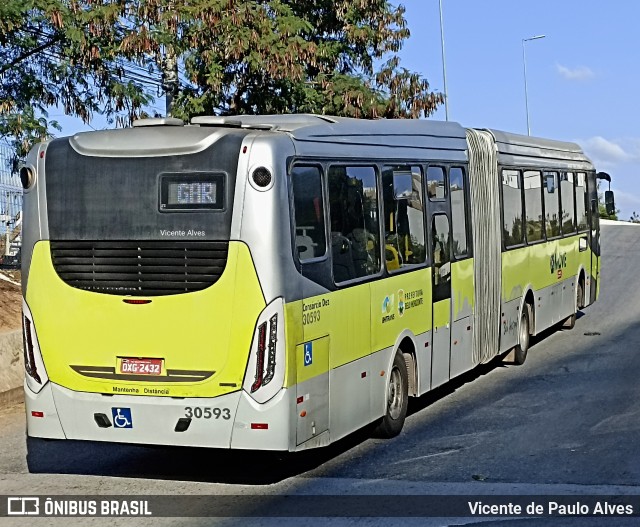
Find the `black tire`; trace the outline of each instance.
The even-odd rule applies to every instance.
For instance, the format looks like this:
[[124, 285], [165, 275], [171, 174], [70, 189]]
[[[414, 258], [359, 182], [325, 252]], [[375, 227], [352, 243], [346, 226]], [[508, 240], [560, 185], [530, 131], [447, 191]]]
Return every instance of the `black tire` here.
[[583, 290], [581, 282], [578, 282], [576, 293], [576, 311], [564, 321], [562, 325], [563, 329], [567, 329], [572, 330], [575, 326], [577, 315], [577, 311], [583, 307]]
[[584, 290], [582, 281], [578, 281], [577, 298], [577, 309], [581, 309], [584, 308]]
[[397, 436], [401, 431], [403, 427], [407, 412], [408, 404], [408, 374], [405, 361], [401, 352], [399, 352], [395, 355], [392, 368], [389, 374], [389, 381], [387, 385], [387, 406], [385, 415], [378, 424], [374, 432], [374, 436], [382, 438], [391, 438]]
[[573, 314], [566, 318], [562, 325], [562, 328], [565, 329], [570, 330], [574, 328], [575, 327], [576, 317], [576, 313], [573, 313]]
[[514, 350], [514, 363], [521, 366], [526, 360], [530, 339], [530, 316], [529, 318], [530, 309], [528, 304], [524, 304], [521, 316], [519, 328], [519, 341]]

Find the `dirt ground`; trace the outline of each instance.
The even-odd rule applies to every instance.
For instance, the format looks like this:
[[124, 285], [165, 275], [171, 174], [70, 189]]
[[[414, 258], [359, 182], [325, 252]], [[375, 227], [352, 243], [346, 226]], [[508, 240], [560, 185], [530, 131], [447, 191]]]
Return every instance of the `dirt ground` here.
[[2, 279], [2, 277], [6, 277], [16, 282], [20, 282], [20, 272], [0, 271], [2, 275], [0, 278], [0, 333], [21, 328], [21, 312], [22, 304], [21, 287], [10, 282]]

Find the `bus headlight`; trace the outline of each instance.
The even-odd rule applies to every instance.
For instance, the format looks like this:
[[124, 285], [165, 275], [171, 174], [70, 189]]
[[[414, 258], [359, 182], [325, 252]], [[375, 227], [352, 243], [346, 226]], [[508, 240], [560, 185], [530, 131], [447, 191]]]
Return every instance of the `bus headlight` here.
[[40, 350], [32, 315], [28, 306], [23, 298], [23, 315], [22, 319], [23, 327], [23, 339], [24, 361], [26, 376], [25, 375], [26, 383], [30, 390], [37, 394], [44, 387], [48, 380], [48, 378]]
[[285, 365], [284, 320], [284, 311], [282, 298], [278, 298], [269, 304], [262, 312], [258, 318], [255, 330], [243, 385], [244, 390], [250, 394], [253, 399], [260, 403], [268, 402], [280, 389], [284, 383]]

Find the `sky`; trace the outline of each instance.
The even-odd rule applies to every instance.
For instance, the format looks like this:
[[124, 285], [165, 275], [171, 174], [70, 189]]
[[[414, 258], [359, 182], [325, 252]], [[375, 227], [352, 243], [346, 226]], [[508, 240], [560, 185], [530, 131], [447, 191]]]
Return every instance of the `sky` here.
[[[529, 113], [531, 135], [579, 143], [598, 169], [610, 173], [620, 219], [628, 220], [634, 211], [640, 214], [640, 180], [637, 175], [640, 158], [640, 135], [636, 97], [640, 84], [640, 40], [637, 36], [637, 26], [640, 21], [640, 2], [632, 0], [442, 0], [449, 111], [449, 119], [468, 127], [491, 128], [523, 134], [527, 133], [522, 47], [522, 39], [543, 34], [545, 38], [526, 42], [526, 55]], [[432, 89], [444, 92], [438, 0], [391, 1], [406, 6], [405, 14], [411, 35], [400, 52], [401, 66], [420, 73], [429, 80]], [[89, 128], [74, 119], [57, 116], [65, 136]], [[444, 105], [429, 118], [445, 120]], [[92, 126], [102, 128], [105, 124], [98, 118]], [[153, 105], [162, 109], [162, 100]]]

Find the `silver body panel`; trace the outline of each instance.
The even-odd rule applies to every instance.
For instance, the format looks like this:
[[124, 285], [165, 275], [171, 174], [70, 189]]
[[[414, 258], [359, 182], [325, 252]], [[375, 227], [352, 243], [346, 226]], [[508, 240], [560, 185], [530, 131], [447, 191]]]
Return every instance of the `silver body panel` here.
[[594, 170], [592, 163], [578, 144], [526, 136], [490, 129], [489, 131], [494, 137], [498, 154], [498, 164], [509, 166], [515, 165], [526, 167], [550, 168], [562, 166], [569, 170], [580, 170], [587, 171]]

